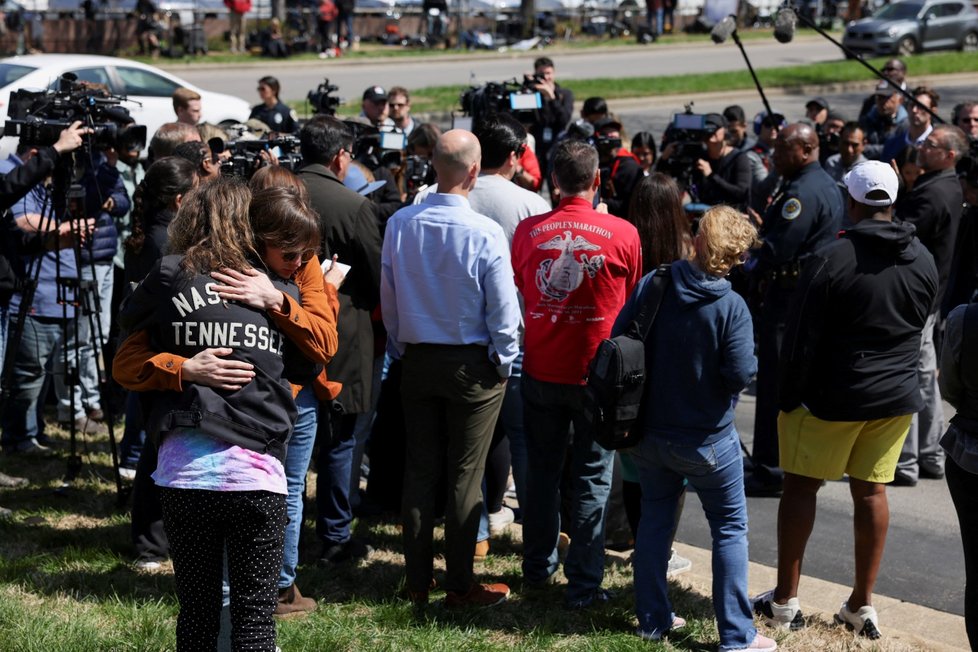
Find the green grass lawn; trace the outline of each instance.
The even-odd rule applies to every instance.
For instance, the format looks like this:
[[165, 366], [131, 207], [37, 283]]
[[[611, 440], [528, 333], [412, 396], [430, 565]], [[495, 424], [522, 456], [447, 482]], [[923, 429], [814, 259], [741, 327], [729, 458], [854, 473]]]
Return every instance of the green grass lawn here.
[[[566, 84], [579, 100], [593, 96], [599, 96], [609, 100], [627, 98], [754, 89], [754, 83], [747, 69], [741, 71], [712, 73], [619, 78], [568, 80]], [[758, 77], [765, 88], [794, 88], [799, 86], [873, 80], [871, 73], [857, 61], [840, 61], [798, 66], [758, 69]], [[978, 57], [973, 53], [950, 52], [930, 54], [915, 57], [909, 62], [914, 77], [966, 72], [978, 72]], [[458, 107], [458, 98], [464, 87], [428, 87], [412, 91], [412, 109], [418, 111], [445, 111]], [[869, 60], [877, 69], [881, 68], [886, 58]]]
[[[0, 652], [104, 652], [173, 650], [177, 607], [170, 564], [157, 572], [133, 571], [128, 515], [116, 508], [115, 486], [108, 481], [111, 471], [106, 436], [91, 440], [79, 480], [66, 492], [58, 491], [65, 468], [64, 452], [51, 459], [1, 457], [0, 470], [32, 479], [29, 488], [0, 491], [0, 505], [15, 509], [14, 519], [0, 522]], [[562, 606], [562, 587], [558, 585], [531, 601], [518, 592], [521, 581], [518, 535], [493, 540], [491, 555], [475, 569], [486, 580], [507, 582], [515, 590], [510, 600], [497, 608], [459, 612], [446, 611], [436, 602], [444, 595], [436, 590], [428, 607], [418, 610], [396, 596], [402, 584], [403, 566], [399, 532], [393, 522], [376, 519], [356, 523], [357, 535], [370, 538], [376, 550], [362, 563], [324, 570], [313, 563], [316, 552], [312, 521], [305, 524], [303, 556], [308, 563], [299, 569], [298, 582], [303, 593], [319, 599], [320, 610], [305, 619], [279, 622], [279, 644], [285, 652], [333, 650], [424, 650], [454, 652], [465, 650], [700, 650], [717, 642], [710, 601], [695, 590], [676, 584], [671, 588], [677, 611], [690, 619], [688, 629], [669, 644], [648, 644], [635, 638], [630, 566], [624, 556], [609, 557], [605, 585], [619, 593], [611, 603], [585, 613], [567, 612]], [[63, 445], [66, 435], [54, 432]]]

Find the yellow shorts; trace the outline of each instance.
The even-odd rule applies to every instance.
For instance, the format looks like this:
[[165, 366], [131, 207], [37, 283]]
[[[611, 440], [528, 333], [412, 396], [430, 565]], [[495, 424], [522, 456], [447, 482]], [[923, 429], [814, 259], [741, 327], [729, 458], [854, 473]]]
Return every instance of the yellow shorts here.
[[778, 418], [778, 428], [781, 466], [784, 471], [803, 476], [822, 479], [840, 479], [845, 474], [857, 479], [878, 483], [892, 482], [901, 449], [911, 423], [912, 415], [873, 420], [852, 422], [827, 421], [814, 417], [806, 407], [800, 407], [789, 413], [781, 412]]

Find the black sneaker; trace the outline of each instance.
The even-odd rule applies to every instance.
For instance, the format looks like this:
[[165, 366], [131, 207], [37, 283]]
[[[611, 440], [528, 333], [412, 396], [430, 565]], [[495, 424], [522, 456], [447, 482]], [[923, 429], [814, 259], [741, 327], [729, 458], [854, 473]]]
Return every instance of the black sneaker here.
[[325, 543], [319, 558], [319, 564], [324, 565], [337, 564], [352, 560], [362, 559], [368, 556], [373, 550], [371, 546], [361, 540], [352, 538], [344, 543]]
[[923, 466], [920, 466], [919, 471], [919, 476], [921, 479], [940, 480], [944, 478], [945, 474], [943, 469], [929, 469]]
[[745, 476], [745, 495], [749, 497], [781, 497], [783, 490], [783, 483], [779, 481], [766, 482], [759, 479], [757, 475], [751, 475]]

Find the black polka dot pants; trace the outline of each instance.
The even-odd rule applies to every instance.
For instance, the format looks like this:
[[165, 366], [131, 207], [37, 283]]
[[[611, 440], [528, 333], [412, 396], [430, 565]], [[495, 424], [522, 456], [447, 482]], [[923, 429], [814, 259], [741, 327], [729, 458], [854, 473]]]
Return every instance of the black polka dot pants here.
[[284, 533], [287, 518], [285, 496], [262, 491], [244, 492], [161, 488], [161, 503], [174, 566], [177, 596], [180, 606], [176, 635], [178, 652], [203, 652], [216, 650], [222, 604], [223, 557], [226, 546], [231, 594], [232, 645], [235, 652], [274, 652], [276, 635], [272, 614], [277, 602], [277, 581], [282, 566]]

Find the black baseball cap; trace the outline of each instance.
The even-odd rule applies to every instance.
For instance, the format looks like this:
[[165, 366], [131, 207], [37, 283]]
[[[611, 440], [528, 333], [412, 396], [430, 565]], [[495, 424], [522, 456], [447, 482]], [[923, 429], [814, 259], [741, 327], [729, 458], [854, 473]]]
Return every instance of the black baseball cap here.
[[705, 127], [712, 133], [721, 128], [726, 129], [728, 128], [728, 123], [726, 119], [722, 114], [716, 113], [710, 113], [705, 115], [704, 120]]
[[594, 125], [594, 130], [596, 133], [610, 129], [621, 131], [623, 127], [621, 123], [613, 118], [609, 117], [605, 117], [598, 120]]
[[818, 96], [809, 100], [805, 105], [806, 108], [814, 104], [821, 109], [829, 110], [829, 103], [822, 96]]
[[363, 96], [364, 101], [378, 102], [387, 100], [388, 96], [387, 92], [383, 87], [377, 86], [373, 86], [365, 90]]

